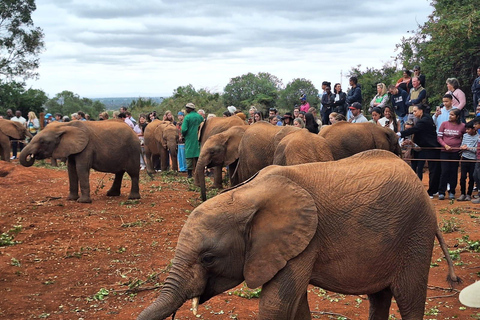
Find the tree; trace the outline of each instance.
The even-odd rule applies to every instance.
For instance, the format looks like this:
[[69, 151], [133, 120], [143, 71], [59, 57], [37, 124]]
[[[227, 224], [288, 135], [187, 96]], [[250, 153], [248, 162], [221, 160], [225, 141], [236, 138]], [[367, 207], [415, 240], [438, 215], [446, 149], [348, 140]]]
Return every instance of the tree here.
[[13, 111], [20, 110], [25, 117], [29, 111], [34, 111], [37, 115], [44, 110], [43, 106], [48, 99], [47, 95], [42, 90], [34, 89], [25, 89], [25, 83], [12, 81], [7, 83], [0, 83], [0, 114], [5, 114], [7, 109], [12, 109]]
[[98, 101], [93, 101], [87, 98], [82, 98], [77, 94], [70, 91], [65, 90], [60, 93], [56, 94], [54, 98], [50, 99], [46, 104], [48, 112], [53, 114], [58, 113], [69, 116], [74, 113], [81, 111], [90, 115], [92, 119], [96, 119], [100, 112], [104, 111], [106, 108], [104, 104]]
[[275, 76], [268, 73], [263, 73], [261, 72], [256, 75], [252, 73], [247, 74], [233, 78], [230, 81], [224, 89], [223, 98], [225, 106], [232, 105], [244, 110], [248, 109], [251, 105], [255, 105], [260, 109], [267, 109], [276, 106], [276, 102], [278, 98], [279, 92], [283, 86], [282, 81]]
[[[470, 0], [435, 0], [430, 3], [434, 9], [427, 22], [416, 30], [411, 37], [402, 39], [401, 43], [397, 45], [399, 52], [397, 59], [407, 68], [411, 68], [415, 64], [419, 64], [426, 77], [426, 88], [430, 97], [429, 102], [435, 104], [440, 103], [442, 95], [447, 91], [445, 83], [446, 79], [453, 77], [459, 79], [462, 89], [466, 94], [467, 98], [471, 102], [470, 86], [476, 76], [476, 70], [480, 63], [480, 10], [478, 10], [478, 1]], [[472, 104], [468, 101], [467, 106]]]
[[35, 0], [0, 0], [0, 76], [11, 79], [15, 77], [34, 78], [39, 74], [35, 71], [39, 65], [39, 60], [38, 56], [44, 48], [44, 35], [42, 29], [34, 26], [31, 16], [32, 12], [36, 10]]
[[318, 107], [320, 103], [319, 92], [316, 88], [311, 81], [303, 78], [298, 78], [294, 79], [286, 85], [285, 89], [280, 91], [278, 100], [277, 105], [281, 112], [282, 113], [287, 112], [291, 112], [295, 105], [300, 105], [300, 98], [302, 94], [307, 94], [307, 100], [312, 107]]

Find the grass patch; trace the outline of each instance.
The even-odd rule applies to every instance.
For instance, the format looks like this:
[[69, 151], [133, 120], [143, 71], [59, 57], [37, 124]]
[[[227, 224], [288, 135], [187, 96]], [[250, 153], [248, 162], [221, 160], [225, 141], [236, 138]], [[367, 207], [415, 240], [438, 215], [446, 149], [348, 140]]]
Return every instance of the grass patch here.
[[19, 234], [22, 230], [23, 229], [21, 225], [16, 225], [8, 231], [1, 234], [0, 237], [0, 247], [7, 246], [11, 246], [22, 242], [17, 241], [14, 241], [15, 236]]
[[448, 219], [442, 219], [441, 230], [442, 232], [447, 233], [451, 233], [460, 230], [460, 223], [458, 219], [454, 217], [452, 217]]
[[243, 298], [250, 299], [255, 298], [259, 298], [261, 293], [261, 288], [251, 289], [248, 288], [244, 282], [243, 285], [240, 289], [238, 289], [233, 291], [229, 291], [228, 294], [231, 295], [235, 295]]

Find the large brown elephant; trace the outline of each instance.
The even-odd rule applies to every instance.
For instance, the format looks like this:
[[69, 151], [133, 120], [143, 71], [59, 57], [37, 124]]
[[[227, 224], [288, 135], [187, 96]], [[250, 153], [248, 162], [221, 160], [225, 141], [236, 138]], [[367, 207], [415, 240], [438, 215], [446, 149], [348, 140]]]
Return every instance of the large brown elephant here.
[[258, 122], [251, 125], [249, 129], [245, 133], [239, 145], [239, 157], [236, 174], [238, 177], [238, 183], [245, 181], [257, 172], [269, 165], [273, 164], [275, 150], [280, 141], [286, 136], [291, 133], [300, 130], [299, 128], [291, 126], [275, 126], [265, 122]]
[[[215, 117], [211, 118], [204, 122], [200, 125], [198, 135], [198, 139], [200, 143], [201, 149], [205, 143], [211, 136], [225, 131], [232, 127], [237, 126], [246, 126], [246, 123], [240, 117], [236, 116], [232, 116], [230, 117]], [[219, 189], [223, 188], [222, 179], [222, 166], [214, 166], [214, 182], [213, 187]], [[204, 167], [199, 167], [197, 163], [196, 169], [198, 168], [195, 173], [195, 185], [201, 186], [198, 178], [199, 173], [204, 171]]]
[[390, 151], [401, 157], [401, 148], [398, 142], [398, 138], [394, 131], [388, 128], [382, 127], [373, 123], [359, 123], [339, 122], [332, 125], [327, 126], [320, 131], [319, 135], [325, 138], [329, 144], [335, 160], [342, 159], [366, 150], [375, 149], [381, 149]]
[[165, 122], [167, 123], [162, 123], [155, 128], [154, 135], [155, 142], [157, 143], [157, 148], [159, 151], [161, 162], [161, 170], [165, 172], [168, 168], [171, 159], [172, 169], [174, 171], [178, 171], [178, 161], [177, 157], [178, 149], [179, 133], [177, 127], [169, 122]]
[[23, 140], [27, 137], [34, 137], [28, 131], [25, 126], [18, 122], [13, 121], [4, 119], [0, 119], [0, 159], [8, 162], [10, 161], [11, 143], [11, 139], [16, 140]]
[[155, 173], [155, 167], [161, 167], [161, 156], [157, 141], [155, 138], [155, 132], [158, 126], [169, 123], [169, 122], [158, 120], [156, 119], [150, 123], [145, 127], [144, 136], [144, 142], [145, 158], [147, 173], [151, 174]]
[[[405, 162], [391, 153], [381, 150], [370, 150], [343, 160], [290, 166], [270, 166], [248, 181], [201, 204], [190, 215], [179, 236], [175, 256], [168, 276], [157, 300], [141, 313], [137, 319], [164, 319], [174, 312], [188, 299], [194, 299], [194, 312], [198, 302], [202, 303], [244, 281], [251, 288], [262, 286], [258, 319], [281, 320], [302, 320], [311, 319], [307, 296], [308, 284], [344, 294], [367, 294], [370, 301], [370, 319], [388, 320], [392, 295], [404, 320], [423, 319], [428, 277], [435, 236], [443, 240], [438, 228], [435, 212], [423, 185]], [[457, 280], [445, 243], [441, 241], [442, 248], [447, 255], [451, 280]]]
[[[239, 157], [238, 147], [245, 132], [250, 126], [234, 126], [223, 132], [210, 136], [204, 144], [201, 149], [197, 164], [197, 168], [205, 168], [229, 166], [230, 181], [232, 186], [238, 183], [236, 178], [232, 176], [236, 169], [237, 161]], [[196, 174], [201, 190], [201, 197], [204, 202], [206, 199], [206, 195], [205, 176], [202, 170], [196, 170]]]
[[317, 162], [333, 161], [334, 160], [330, 147], [325, 138], [311, 133], [306, 129], [301, 129], [286, 136], [280, 141], [275, 151], [274, 156], [273, 164], [278, 165], [292, 165]]
[[[34, 137], [21, 153], [19, 158], [22, 165], [28, 167], [32, 165], [36, 159], [57, 158], [67, 158], [69, 182], [69, 194], [67, 199], [85, 203], [91, 203], [90, 193], [89, 174], [91, 168], [101, 172], [115, 173], [115, 178], [112, 186], [107, 193], [107, 196], [119, 196], [124, 172], [128, 173], [131, 179], [131, 190], [128, 199], [139, 199], [140, 144], [137, 136], [129, 126], [123, 122], [112, 120], [100, 121], [102, 122], [84, 121], [76, 121], [54, 125], [49, 125]], [[81, 196], [78, 195], [80, 185]]]

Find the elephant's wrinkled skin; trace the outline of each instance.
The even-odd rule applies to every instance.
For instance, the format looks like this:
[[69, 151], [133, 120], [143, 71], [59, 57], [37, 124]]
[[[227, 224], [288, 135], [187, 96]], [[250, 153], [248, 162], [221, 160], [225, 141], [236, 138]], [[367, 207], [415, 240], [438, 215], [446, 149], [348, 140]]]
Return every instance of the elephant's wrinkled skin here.
[[[50, 124], [33, 138], [29, 144], [23, 149], [20, 155], [20, 163], [27, 167], [33, 165], [35, 159], [57, 158], [67, 158], [69, 182], [69, 194], [68, 199], [87, 203], [91, 202], [90, 194], [89, 173], [91, 168], [101, 172], [115, 173], [115, 178], [112, 186], [107, 193], [108, 196], [119, 196], [123, 176], [126, 171], [131, 178], [131, 188], [129, 199], [139, 199], [140, 144], [138, 138], [131, 128], [122, 121], [111, 120], [97, 122], [89, 121], [75, 121], [66, 123]], [[77, 195], [80, 183], [81, 196]]]
[[161, 155], [159, 147], [156, 139], [155, 138], [155, 132], [158, 126], [164, 124], [168, 124], [169, 122], [158, 120], [156, 119], [150, 123], [145, 127], [144, 136], [144, 144], [145, 156], [146, 168], [147, 172], [151, 175], [151, 174], [155, 173], [155, 166], [162, 167], [162, 160], [165, 161], [164, 159], [161, 159]]
[[237, 185], [236, 178], [232, 176], [236, 169], [236, 164], [239, 156], [238, 147], [245, 132], [250, 126], [234, 126], [223, 132], [210, 136], [204, 144], [201, 149], [197, 164], [197, 168], [200, 168], [195, 173], [201, 188], [201, 197], [204, 202], [206, 199], [206, 192], [204, 168], [219, 167], [229, 166], [229, 170], [231, 186]]
[[323, 127], [319, 134], [327, 140], [335, 160], [343, 159], [363, 151], [374, 149], [381, 149], [390, 151], [401, 157], [401, 149], [398, 142], [398, 138], [394, 131], [369, 122], [365, 123], [359, 123], [339, 122], [332, 125]]
[[0, 159], [8, 162], [10, 161], [11, 143], [10, 139], [19, 140], [23, 140], [28, 137], [32, 138], [32, 135], [28, 131], [25, 126], [18, 122], [13, 121], [4, 119], [0, 119]]
[[161, 171], [166, 171], [169, 166], [170, 160], [171, 158], [172, 170], [174, 171], [178, 171], [178, 161], [177, 157], [178, 149], [179, 132], [175, 125], [169, 122], [156, 126], [154, 133], [154, 138], [157, 145], [157, 149], [159, 150], [161, 162]]
[[[203, 203], [191, 213], [179, 236], [175, 255], [170, 272], [157, 300], [141, 313], [138, 319], [164, 319], [177, 310], [186, 300], [198, 297], [201, 303], [245, 281], [250, 288], [262, 286], [258, 319], [285, 320], [298, 320], [311, 319], [307, 298], [307, 286], [311, 284], [328, 290], [345, 294], [367, 294], [370, 301], [370, 319], [387, 320], [393, 295], [404, 320], [423, 319], [428, 277], [434, 240], [438, 230], [435, 212], [423, 185], [408, 165], [391, 153], [381, 150], [370, 150], [343, 160], [283, 167], [271, 166], [264, 169], [254, 178]], [[455, 277], [450, 259], [451, 277]]]

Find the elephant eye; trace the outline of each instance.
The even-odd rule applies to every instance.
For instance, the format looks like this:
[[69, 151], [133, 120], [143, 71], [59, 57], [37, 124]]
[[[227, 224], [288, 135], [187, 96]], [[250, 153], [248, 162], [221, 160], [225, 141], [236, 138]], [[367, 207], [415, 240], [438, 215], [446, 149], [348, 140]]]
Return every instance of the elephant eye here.
[[209, 265], [213, 263], [214, 261], [215, 260], [213, 255], [204, 255], [201, 259], [202, 264], [207, 265]]

